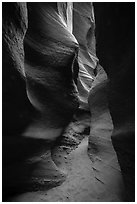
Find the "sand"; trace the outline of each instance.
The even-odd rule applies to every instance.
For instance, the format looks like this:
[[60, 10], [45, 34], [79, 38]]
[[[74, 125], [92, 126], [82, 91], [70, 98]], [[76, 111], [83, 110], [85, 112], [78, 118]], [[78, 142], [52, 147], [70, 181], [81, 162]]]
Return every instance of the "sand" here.
[[[110, 148], [112, 159], [109, 158], [108, 163], [105, 161], [100, 159], [100, 157], [96, 157], [96, 162], [92, 161], [89, 155], [88, 149], [89, 133], [87, 130], [90, 124], [90, 120], [85, 117], [76, 122], [72, 122], [64, 135], [64, 139], [53, 149], [52, 153], [52, 157], [54, 161], [58, 167], [65, 176], [65, 180], [59, 185], [55, 186], [48, 190], [43, 188], [38, 189], [34, 192], [29, 192], [23, 193], [13, 198], [9, 201], [22, 202], [94, 202], [101, 202], [106, 201], [113, 202], [118, 202], [123, 201], [123, 196], [122, 198], [123, 190], [123, 183], [120, 169], [118, 163], [116, 155], [112, 147], [112, 151]], [[47, 168], [47, 174], [48, 176], [51, 172], [50, 168]], [[111, 131], [108, 129], [109, 133]], [[101, 151], [100, 154], [101, 157]]]

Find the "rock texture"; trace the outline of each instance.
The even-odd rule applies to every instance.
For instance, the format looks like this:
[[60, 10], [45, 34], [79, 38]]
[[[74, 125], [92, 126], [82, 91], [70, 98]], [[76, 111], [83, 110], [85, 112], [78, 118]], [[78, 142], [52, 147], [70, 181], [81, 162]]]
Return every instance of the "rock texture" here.
[[[134, 28], [134, 4], [104, 3], [94, 3], [96, 22], [97, 54], [104, 69], [99, 65], [98, 60], [95, 55], [94, 22], [93, 15], [89, 16], [89, 9], [91, 5], [85, 10], [81, 3], [76, 3], [74, 7], [76, 17], [80, 16], [81, 22], [83, 17], [86, 30], [92, 31], [93, 37], [93, 44], [88, 43], [86, 49], [90, 49], [94, 59], [92, 62], [93, 68], [90, 74], [94, 76], [91, 84], [89, 98], [88, 98], [90, 113], [87, 111], [77, 110], [78, 106], [78, 100], [76, 87], [79, 68], [78, 59], [78, 43], [73, 34], [71, 24], [65, 25], [73, 19], [65, 17], [66, 7], [67, 3], [59, 4], [50, 2], [46, 4], [40, 3], [28, 3], [26, 8], [26, 3], [3, 3], [3, 110], [3, 201], [39, 201], [43, 202], [52, 201], [75, 202], [79, 201], [83, 202], [88, 201], [134, 201], [134, 82], [134, 36], [132, 28]], [[88, 42], [92, 35], [83, 33], [79, 36], [76, 28], [74, 33], [79, 37], [84, 36], [84, 40]], [[78, 15], [77, 10], [79, 5], [84, 15]], [[25, 65], [24, 64], [24, 55], [23, 42], [25, 36]], [[70, 14], [72, 3], [70, 3], [67, 11]], [[20, 74], [26, 81], [26, 83], [21, 79]], [[123, 180], [127, 191], [124, 191]], [[80, 46], [83, 48], [83, 46], [79, 39]], [[93, 30], [89, 28], [92, 23]], [[74, 24], [78, 27], [77, 20]], [[123, 197], [123, 192], [126, 197]], [[121, 171], [123, 176], [122, 180]]]
[[135, 132], [134, 124], [135, 106], [135, 64], [134, 66], [135, 58], [134, 50], [135, 42], [135, 34], [134, 30], [135, 18], [134, 3], [96, 3], [94, 4], [96, 23], [96, 29], [97, 51], [97, 55], [100, 59], [100, 63], [104, 68], [108, 76], [109, 80], [109, 88], [108, 95], [109, 107], [113, 122], [114, 126], [112, 137], [112, 141], [117, 154], [120, 165], [122, 172], [126, 189], [126, 201], [135, 201]]
[[27, 28], [28, 24], [27, 13], [26, 3], [3, 3], [2, 6], [3, 10], [3, 14], [2, 19], [3, 17], [2, 26], [3, 30], [2, 39], [2, 44], [3, 48], [2, 59], [3, 73], [2, 71], [3, 83], [3, 95], [2, 93], [3, 99], [3, 135], [10, 134], [15, 134], [24, 130], [23, 129], [27, 125], [30, 120], [30, 116], [35, 111], [30, 104], [26, 94], [26, 90], [24, 81], [20, 77], [24, 75], [24, 53], [23, 42], [24, 38]]
[[[58, 141], [58, 145], [53, 147], [52, 157], [54, 161], [58, 167], [66, 176], [65, 181], [60, 185], [55, 187], [48, 190], [43, 188], [37, 188], [40, 189], [36, 192], [29, 192], [23, 193], [12, 198], [8, 201], [21, 202], [28, 202], [26, 201], [35, 202], [80, 202], [100, 202], [107, 201], [111, 202], [116, 201], [122, 201], [123, 199], [122, 195], [123, 191], [121, 173], [114, 160], [110, 163], [109, 159], [108, 161], [109, 165], [99, 160], [99, 158], [95, 165], [94, 163], [87, 154], [89, 133], [86, 129], [90, 127], [90, 115], [84, 114], [80, 114], [76, 121], [72, 122], [66, 131], [66, 133], [62, 136], [62, 140]], [[102, 155], [103, 151], [100, 151], [100, 155]], [[49, 170], [45, 168], [47, 174]], [[110, 149], [109, 145], [105, 145]], [[112, 158], [116, 160], [116, 157]], [[108, 132], [109, 135], [109, 129]]]
[[[63, 128], [67, 125], [72, 118], [74, 112], [78, 107], [77, 91], [76, 90], [73, 77], [73, 72], [75, 72], [74, 62], [76, 59], [78, 51], [78, 44], [74, 36], [70, 32], [64, 17], [66, 10], [59, 16], [58, 14], [57, 3], [28, 3], [28, 7], [29, 25], [25, 38], [24, 44], [25, 56], [25, 70], [26, 76], [27, 94], [30, 101], [34, 107], [38, 110], [40, 114], [40, 118], [41, 122], [45, 128], [57, 131], [56, 129]], [[45, 139], [50, 139], [48, 131], [47, 134], [45, 132]], [[66, 25], [66, 27], [63, 23], [63, 18]], [[59, 136], [61, 132], [55, 136]]]

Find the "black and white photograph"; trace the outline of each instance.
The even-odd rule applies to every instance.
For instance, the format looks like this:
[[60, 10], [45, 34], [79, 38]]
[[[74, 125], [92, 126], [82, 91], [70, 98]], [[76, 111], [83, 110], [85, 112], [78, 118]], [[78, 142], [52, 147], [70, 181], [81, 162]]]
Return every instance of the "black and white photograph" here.
[[2, 159], [2, 202], [135, 202], [135, 2], [101, 2], [69, 2], [55, 2], [49, 1], [35, 2], [12, 2], [1, 1], [2, 13]]

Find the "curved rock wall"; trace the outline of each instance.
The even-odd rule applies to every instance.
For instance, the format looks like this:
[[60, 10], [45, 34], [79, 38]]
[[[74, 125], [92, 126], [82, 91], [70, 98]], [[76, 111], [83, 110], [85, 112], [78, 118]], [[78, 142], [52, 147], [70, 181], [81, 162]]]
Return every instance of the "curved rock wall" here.
[[3, 100], [3, 134], [11, 134], [15, 135], [17, 132], [21, 132], [30, 120], [30, 116], [34, 110], [33, 109], [27, 97], [26, 92], [25, 84], [21, 77], [24, 76], [24, 52], [23, 43], [26, 32], [28, 25], [27, 10], [26, 3], [2, 3], [3, 12], [2, 17], [3, 18], [2, 25], [3, 30], [2, 39], [3, 52], [2, 53], [2, 62], [3, 70], [2, 74], [3, 80], [3, 94], [2, 92]]
[[[78, 94], [76, 84], [83, 95], [85, 100], [81, 107], [87, 109], [87, 100], [90, 89], [89, 101], [89, 105], [92, 116], [91, 119], [91, 128], [89, 140], [89, 155], [92, 162], [92, 167], [95, 172], [101, 160], [105, 165], [102, 178], [98, 173], [94, 172], [99, 182], [106, 178], [109, 170], [115, 168], [120, 172], [119, 167], [116, 168], [116, 156], [112, 146], [113, 145], [116, 151], [125, 182], [126, 190], [126, 201], [134, 201], [134, 29], [134, 4], [112, 3], [94, 3], [95, 13], [95, 19], [93, 13], [93, 7], [91, 3], [85, 3], [83, 7], [80, 3], [48, 3], [27, 3], [7, 3], [3, 3], [3, 106], [3, 142], [4, 148], [3, 159], [4, 165], [11, 164], [13, 160], [18, 161], [22, 160], [30, 154], [30, 146], [33, 154], [43, 141], [33, 139], [54, 139], [61, 134], [62, 128], [66, 126], [72, 118], [74, 112], [78, 107]], [[14, 178], [20, 178], [21, 168], [17, 175], [12, 167], [9, 174], [4, 170], [4, 189], [12, 184], [6, 177], [8, 175]], [[95, 20], [96, 19], [97, 59], [96, 55], [94, 30], [95, 28]], [[98, 57], [105, 70], [98, 64]], [[74, 5], [74, 17], [70, 14]], [[24, 138], [19, 136], [26, 130], [24, 134]], [[87, 79], [87, 87], [85, 84], [85, 75]], [[25, 79], [26, 83], [21, 79], [21, 75]], [[84, 32], [82, 32], [82, 22], [84, 27]], [[72, 18], [74, 21], [74, 27], [73, 29]], [[28, 136], [34, 138], [28, 140]], [[21, 154], [25, 148], [25, 154]], [[108, 100], [106, 96], [108, 92]], [[110, 138], [112, 134], [112, 142]], [[110, 117], [109, 108], [111, 113]]]
[[96, 26], [97, 55], [100, 59], [100, 63], [104, 68], [108, 76], [109, 80], [109, 90], [108, 94], [109, 106], [110, 112], [113, 120], [114, 128], [112, 136], [112, 141], [117, 154], [126, 187], [126, 201], [135, 201], [135, 132], [134, 122], [135, 108], [135, 59], [135, 30], [134, 32], [135, 24], [135, 3], [94, 3]]

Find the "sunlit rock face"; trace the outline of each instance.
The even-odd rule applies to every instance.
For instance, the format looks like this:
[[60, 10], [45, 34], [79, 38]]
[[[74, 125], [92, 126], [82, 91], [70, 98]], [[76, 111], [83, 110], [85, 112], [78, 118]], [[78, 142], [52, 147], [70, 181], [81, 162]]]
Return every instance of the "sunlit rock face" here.
[[[25, 57], [25, 71], [26, 77], [27, 91], [28, 97], [33, 106], [39, 111], [45, 127], [61, 128], [67, 125], [71, 118], [74, 112], [78, 107], [78, 101], [76, 95], [76, 91], [73, 76], [75, 62], [77, 56], [78, 50], [78, 44], [74, 36], [70, 32], [68, 27], [64, 25], [66, 23], [63, 15], [59, 15], [57, 5], [56, 3], [28, 3], [28, 10], [29, 24], [24, 43]], [[64, 19], [64, 24], [62, 23]]]
[[[77, 61], [78, 45], [77, 41], [70, 31], [65, 21], [64, 13], [61, 13], [61, 8], [55, 3], [49, 3], [45, 4], [39, 3], [34, 4], [16, 3], [11, 4], [5, 3], [3, 6], [3, 77], [4, 86], [3, 90], [4, 99], [6, 102], [3, 115], [4, 121], [4, 130], [13, 130], [14, 134], [16, 129], [23, 131], [23, 128], [27, 126], [31, 119], [37, 119], [32, 121], [41, 126], [41, 132], [44, 131], [42, 126], [49, 127], [49, 129], [56, 128], [54, 129], [60, 128], [56, 136], [60, 135], [63, 128], [68, 124], [72, 117], [74, 112], [78, 107], [77, 92], [76, 87], [78, 71], [79, 67]], [[7, 114], [11, 111], [11, 115], [15, 115], [16, 120], [13, 121]], [[50, 139], [50, 135], [55, 135], [48, 132], [49, 135], [47, 139]], [[30, 131], [24, 135], [29, 137]], [[33, 137], [44, 137], [37, 134], [38, 135]], [[20, 76], [24, 79], [24, 83]], [[18, 97], [18, 102], [15, 101]], [[14, 11], [15, 15], [12, 15]], [[8, 103], [10, 99], [10, 105]]]
[[[65, 167], [65, 159], [69, 162], [68, 156], [71, 151], [78, 148], [72, 155], [73, 172], [77, 182], [73, 186], [73, 174], [71, 179], [72, 188], [70, 189], [75, 195], [75, 191], [78, 181], [77, 172], [85, 175], [86, 180], [81, 186], [85, 187], [88, 196], [82, 195], [84, 200], [91, 201], [120, 201], [124, 199], [121, 195], [123, 186], [121, 176], [121, 171], [122, 170], [126, 188], [127, 201], [135, 200], [134, 199], [134, 179], [134, 79], [134, 55], [133, 51], [134, 45], [134, 36], [130, 29], [134, 27], [127, 12], [134, 15], [133, 8], [119, 4], [94, 4], [95, 10], [95, 20], [93, 13], [93, 7], [91, 3], [74, 3], [44, 3], [3, 3], [3, 111], [3, 117], [4, 121], [3, 126], [3, 160], [5, 168], [4, 171], [4, 189], [7, 194], [14, 192], [15, 193], [25, 186], [19, 184], [21, 183], [27, 183], [32, 175], [36, 177], [41, 177], [40, 185], [46, 187], [46, 181], [53, 181], [52, 187], [55, 186], [53, 175], [59, 178], [59, 186], [66, 179], [65, 175], [58, 170], [55, 163]], [[80, 121], [70, 124], [71, 128], [62, 136], [62, 140], [56, 141], [53, 148], [55, 155], [52, 156], [56, 162], [54, 163], [51, 157], [50, 151], [51, 147], [46, 140], [54, 140], [62, 133], [64, 128], [72, 119], [73, 115], [80, 104], [80, 108], [90, 110], [91, 116], [88, 111], [88, 137], [85, 133], [81, 132]], [[61, 186], [63, 193], [68, 196], [69, 180], [66, 180], [66, 190]], [[97, 59], [96, 54], [96, 45], [94, 33], [95, 25], [96, 18]], [[79, 196], [72, 199], [70, 195], [70, 201], [79, 201]], [[86, 121], [86, 117], [82, 115], [83, 119], [82, 128]], [[88, 167], [83, 168], [80, 161], [85, 161], [83, 164]], [[58, 201], [56, 197], [51, 196], [48, 201], [52, 201], [53, 197]], [[84, 185], [90, 181], [90, 188]], [[90, 190], [96, 189], [95, 193], [91, 194]], [[117, 155], [119, 160], [121, 170], [120, 169], [117, 161]], [[29, 159], [29, 165], [26, 165], [26, 158]], [[77, 193], [85, 192], [81, 188]], [[63, 196], [58, 189], [56, 193]], [[69, 176], [71, 173], [70, 167], [68, 168]], [[68, 201], [68, 197], [64, 197], [64, 201]], [[75, 114], [75, 120], [79, 120], [77, 116]], [[81, 140], [87, 136], [83, 143]], [[61, 157], [64, 153], [63, 162]], [[41, 197], [37, 196], [38, 202]], [[114, 147], [118, 155], [114, 152]], [[87, 177], [87, 168], [89, 177]], [[94, 182], [92, 182], [90, 176], [91, 176]], [[61, 146], [63, 150], [59, 150]], [[12, 162], [16, 164], [12, 166]], [[46, 199], [44, 191], [44, 199]]]
[[[44, 143], [44, 151], [49, 150], [50, 146], [47, 141], [48, 140], [54, 140], [62, 133], [62, 129], [67, 125], [72, 118], [74, 112], [78, 107], [76, 84], [78, 72], [78, 64], [76, 60], [78, 49], [78, 44], [74, 36], [69, 31], [67, 27], [61, 22], [63, 21], [56, 12], [57, 8], [57, 3], [41, 4], [11, 3], [3, 3], [3, 99], [4, 103], [3, 108], [3, 170], [3, 196], [18, 192], [24, 188], [24, 183], [27, 184], [31, 176], [33, 168], [38, 172], [41, 172], [39, 168], [43, 168], [43, 164], [37, 165], [37, 159], [34, 165], [27, 165], [26, 159], [35, 153], [41, 151]], [[50, 157], [51, 164], [49, 173], [50, 178], [53, 176], [51, 172], [55, 173], [62, 178], [62, 174], [55, 167], [55, 165]], [[47, 167], [47, 160], [44, 167]], [[44, 142], [39, 139], [46, 140]], [[51, 185], [54, 186], [55, 182]]]

